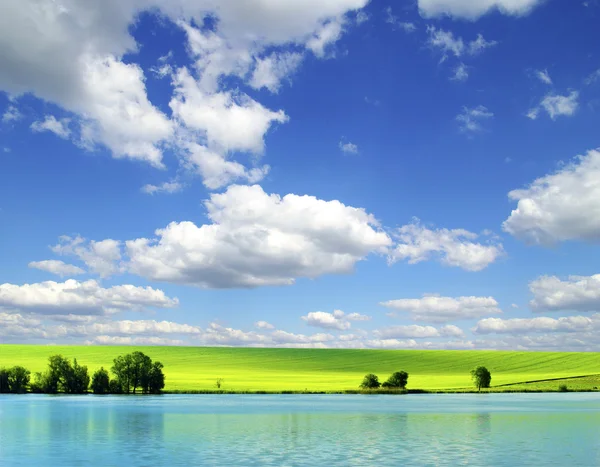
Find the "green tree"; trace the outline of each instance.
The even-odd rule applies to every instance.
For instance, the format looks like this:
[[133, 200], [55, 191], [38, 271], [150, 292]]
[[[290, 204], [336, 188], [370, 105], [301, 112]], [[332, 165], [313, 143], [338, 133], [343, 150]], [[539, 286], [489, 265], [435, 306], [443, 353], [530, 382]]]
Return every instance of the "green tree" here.
[[377, 376], [373, 374], [367, 374], [364, 378], [362, 384], [361, 382], [360, 388], [365, 389], [376, 389], [380, 387], [381, 385]]
[[161, 362], [156, 361], [152, 364], [146, 380], [146, 385], [144, 389], [146, 393], [159, 394], [165, 385], [165, 376], [162, 370], [163, 370], [164, 366]]
[[114, 379], [110, 379], [109, 384], [109, 393], [112, 394], [123, 394], [124, 392], [122, 385], [120, 384], [118, 380]]
[[9, 389], [11, 393], [20, 393], [18, 394], [26, 393], [30, 382], [30, 371], [25, 368], [21, 366], [15, 366], [8, 371], [8, 383]]
[[399, 371], [393, 373], [388, 379], [388, 380], [381, 385], [385, 388], [398, 388], [405, 389], [407, 384], [408, 378], [408, 373], [404, 371]]
[[9, 383], [9, 370], [5, 368], [0, 368], [0, 393], [8, 393], [10, 392]]
[[94, 373], [92, 379], [91, 388], [94, 394], [102, 395], [110, 393], [110, 382], [109, 373], [102, 367]]
[[139, 387], [145, 393], [158, 393], [164, 386], [164, 375], [162, 371], [163, 365], [159, 362], [152, 363], [151, 358], [141, 352], [137, 351], [130, 354], [123, 355], [114, 359], [114, 364], [111, 370], [123, 392], [128, 394], [133, 391], [134, 395]]
[[483, 388], [489, 388], [491, 383], [491, 374], [487, 368], [483, 366], [479, 366], [471, 371], [471, 376], [475, 386], [477, 387], [479, 392]]

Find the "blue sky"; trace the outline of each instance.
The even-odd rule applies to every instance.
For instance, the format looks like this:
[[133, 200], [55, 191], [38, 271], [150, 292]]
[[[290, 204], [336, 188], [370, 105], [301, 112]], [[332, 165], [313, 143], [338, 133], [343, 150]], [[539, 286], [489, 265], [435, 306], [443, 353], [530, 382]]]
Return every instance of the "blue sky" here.
[[286, 1], [134, 0], [104, 2], [9, 0], [0, 23], [0, 46], [7, 51], [0, 60], [0, 342], [400, 348], [464, 348], [598, 350], [595, 334], [600, 328], [600, 277], [597, 264], [600, 229], [600, 155], [597, 136], [600, 125], [600, 53], [596, 40], [600, 3], [559, 0], [423, 0], [391, 3], [373, 0]]

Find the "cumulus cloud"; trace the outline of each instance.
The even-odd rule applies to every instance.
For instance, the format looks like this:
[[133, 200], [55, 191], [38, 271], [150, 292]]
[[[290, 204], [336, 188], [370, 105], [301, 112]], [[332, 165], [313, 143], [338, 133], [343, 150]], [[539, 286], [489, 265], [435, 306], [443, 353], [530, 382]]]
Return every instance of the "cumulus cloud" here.
[[289, 76], [298, 68], [302, 61], [303, 55], [299, 53], [286, 52], [279, 54], [273, 53], [267, 57], [257, 58], [256, 65], [249, 83], [253, 88], [258, 89], [265, 88], [274, 93], [278, 92], [283, 79]]
[[475, 1], [471, 0], [418, 0], [418, 7], [421, 15], [425, 17], [433, 17], [445, 15], [472, 20], [475, 20], [484, 15], [492, 11], [496, 10], [506, 15], [515, 16], [523, 16], [529, 13], [537, 6], [541, 4], [544, 0], [479, 0]]
[[310, 326], [318, 327], [326, 329], [347, 330], [351, 328], [351, 321], [366, 321], [372, 319], [368, 316], [355, 313], [347, 314], [340, 310], [334, 310], [334, 313], [320, 312], [322, 311], [312, 312], [300, 318], [303, 320]]
[[560, 116], [573, 116], [576, 112], [579, 106], [578, 97], [579, 99], [579, 91], [573, 91], [566, 95], [560, 95], [552, 93], [547, 94], [542, 100], [538, 106], [533, 108], [528, 111], [527, 115], [530, 119], [534, 120], [538, 118], [540, 111], [545, 111], [550, 117], [553, 120]]
[[79, 236], [74, 237], [66, 236], [59, 237], [59, 243], [51, 248], [54, 253], [64, 255], [75, 256], [85, 263], [90, 272], [97, 274], [104, 278], [122, 271], [119, 261], [121, 260], [121, 243], [115, 240], [107, 239], [100, 241], [89, 241]]
[[352, 272], [355, 264], [373, 252], [383, 252], [392, 243], [387, 234], [380, 230], [377, 220], [363, 209], [347, 206], [337, 201], [324, 201], [314, 197], [289, 194], [283, 197], [266, 194], [260, 186], [231, 186], [223, 194], [213, 194], [205, 204], [211, 224], [198, 226], [191, 222], [174, 222], [156, 232], [157, 237], [152, 239], [142, 238], [125, 242], [129, 261], [127, 267], [130, 272], [154, 280], [194, 285], [207, 288], [255, 287], [269, 285], [290, 285], [299, 277], [313, 278], [326, 274], [343, 274]]
[[533, 300], [529, 304], [534, 311], [600, 311], [600, 274], [590, 276], [571, 276], [564, 280], [554, 276], [544, 276], [532, 281], [529, 285], [530, 290], [534, 296]]
[[58, 120], [52, 115], [47, 115], [43, 121], [37, 121], [33, 123], [30, 128], [35, 132], [41, 132], [48, 131], [53, 133], [59, 137], [63, 139], [68, 139], [71, 134], [69, 127], [70, 119], [66, 118], [64, 119]]
[[271, 330], [275, 328], [275, 326], [265, 321], [259, 321], [255, 323], [254, 322], [254, 326], [259, 329], [264, 329]]
[[149, 308], [171, 308], [178, 305], [178, 299], [167, 297], [163, 291], [149, 287], [138, 287], [131, 285], [122, 285], [104, 288], [97, 282], [93, 280], [79, 282], [71, 279], [61, 283], [50, 281], [38, 283], [19, 285], [6, 283], [0, 285], [0, 308], [11, 309], [28, 312], [51, 314], [72, 314], [95, 315], [107, 314], [129, 310], [139, 310]]
[[509, 193], [509, 199], [518, 202], [517, 207], [503, 225], [504, 230], [514, 236], [530, 243], [548, 245], [565, 240], [577, 240], [596, 241], [600, 240], [600, 150], [591, 150], [585, 155], [579, 156], [572, 162], [563, 166], [554, 173], [537, 179], [527, 188], [514, 190]]
[[84, 270], [76, 266], [64, 263], [63, 261], [55, 260], [46, 260], [44, 261], [30, 262], [28, 266], [31, 268], [37, 269], [61, 276], [62, 277], [67, 276], [80, 275], [85, 273]]
[[417, 299], [402, 299], [387, 301], [379, 304], [397, 311], [408, 313], [413, 320], [418, 321], [441, 323], [464, 319], [470, 319], [502, 313], [498, 306], [498, 302], [492, 297], [459, 297], [455, 298], [436, 295], [425, 295], [421, 298]]
[[490, 318], [479, 321], [473, 330], [476, 334], [519, 334], [552, 332], [590, 332], [600, 330], [600, 313], [590, 317], [577, 316], [563, 317], [557, 319], [546, 317], [504, 319], [494, 318]]
[[[368, 0], [342, 0], [307, 3], [303, 0], [291, 0], [280, 5], [261, 1], [171, 0], [110, 0], [98, 2], [35, 0], [7, 0], [0, 23], [0, 48], [7, 51], [0, 59], [0, 89], [14, 95], [30, 93], [71, 113], [71, 138], [77, 144], [90, 150], [100, 145], [108, 148], [114, 157], [144, 161], [158, 168], [164, 168], [163, 151], [168, 146], [178, 148], [183, 138], [185, 152], [189, 143], [202, 144], [206, 141], [222, 144], [223, 150], [216, 152], [223, 160], [230, 156], [227, 151], [262, 149], [262, 134], [257, 135], [257, 127], [265, 126], [264, 119], [282, 121], [283, 113], [269, 111], [241, 93], [236, 94], [222, 87], [224, 76], [235, 76], [257, 87], [265, 87], [275, 92], [279, 86], [298, 66], [303, 50], [311, 50], [318, 56], [325, 56], [328, 49], [344, 32], [347, 14], [359, 13]], [[194, 112], [179, 100], [192, 87], [180, 79], [187, 69], [175, 70], [169, 62], [170, 55], [161, 58], [151, 72], [160, 78], [173, 76], [177, 93], [174, 97], [175, 121], [171, 120], [148, 99], [143, 71], [138, 64], [122, 61], [126, 53], [132, 56], [140, 49], [131, 33], [131, 28], [142, 12], [151, 12], [167, 18], [184, 31], [196, 78], [192, 79], [201, 90], [200, 98], [192, 93]], [[214, 28], [197, 29], [194, 25], [203, 24], [206, 17], [215, 18]], [[298, 53], [287, 53], [289, 45], [298, 48]], [[208, 145], [208, 153], [215, 153], [215, 148]]]
[[461, 113], [456, 116], [456, 120], [459, 124], [460, 131], [464, 133], [471, 134], [477, 133], [483, 130], [482, 122], [493, 117], [495, 115], [484, 106], [480, 105], [472, 108], [464, 107]]
[[392, 326], [374, 331], [374, 335], [377, 339], [381, 339], [385, 340], [390, 339], [417, 339], [426, 338], [449, 337], [464, 337], [464, 333], [461, 329], [454, 325], [447, 325], [440, 328], [439, 329], [432, 326], [408, 325], [401, 326]]
[[391, 263], [398, 261], [408, 261], [410, 265], [429, 260], [433, 257], [439, 260], [443, 264], [448, 266], [459, 267], [468, 271], [479, 271], [484, 269], [503, 255], [503, 246], [491, 240], [487, 244], [475, 242], [480, 236], [463, 229], [439, 229], [431, 230], [420, 224], [418, 220], [399, 228], [395, 234], [396, 244], [389, 257]]

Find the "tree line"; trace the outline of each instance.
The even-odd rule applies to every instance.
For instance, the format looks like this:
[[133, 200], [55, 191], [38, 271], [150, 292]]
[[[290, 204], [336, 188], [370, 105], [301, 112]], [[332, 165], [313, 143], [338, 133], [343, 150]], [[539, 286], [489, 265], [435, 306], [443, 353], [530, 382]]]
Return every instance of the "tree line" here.
[[[408, 381], [408, 373], [404, 371], [393, 372], [386, 382], [381, 383], [377, 375], [373, 374], [366, 374], [359, 388], [366, 390], [373, 390], [381, 388], [390, 389], [406, 389]], [[483, 388], [489, 388], [491, 383], [491, 374], [487, 368], [483, 366], [479, 366], [470, 372], [474, 384], [479, 391]]]
[[21, 366], [0, 369], [0, 393], [27, 393], [25, 392], [52, 394], [62, 393], [67, 394], [86, 394], [91, 390], [95, 394], [134, 394], [138, 393], [149, 394], [159, 394], [165, 386], [165, 376], [163, 372], [163, 364], [157, 361], [153, 362], [150, 357], [141, 352], [137, 351], [132, 353], [119, 356], [114, 359], [110, 372], [102, 367], [95, 372], [90, 379], [87, 366], [79, 364], [76, 358], [71, 361], [61, 355], [53, 355], [48, 358], [48, 368], [43, 372], [36, 372], [32, 381], [30, 371]]

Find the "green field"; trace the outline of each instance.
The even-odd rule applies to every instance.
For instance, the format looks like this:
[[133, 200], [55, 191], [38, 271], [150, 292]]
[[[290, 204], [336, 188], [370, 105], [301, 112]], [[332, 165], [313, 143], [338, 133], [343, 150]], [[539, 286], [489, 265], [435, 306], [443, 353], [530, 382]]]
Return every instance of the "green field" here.
[[[600, 353], [584, 353], [485, 351], [341, 350], [237, 348], [215, 347], [155, 347], [64, 346], [0, 345], [0, 368], [21, 365], [34, 372], [45, 370], [48, 355], [59, 354], [71, 358], [76, 357], [79, 363], [87, 365], [91, 372], [102, 366], [109, 369], [115, 356], [139, 350], [165, 365], [166, 391], [214, 390], [216, 378], [224, 378], [223, 389], [235, 391], [342, 391], [357, 388], [366, 372], [376, 373], [383, 382], [393, 371], [405, 370], [410, 374], [408, 388], [433, 390], [472, 388], [469, 370], [478, 365], [485, 365], [492, 372], [492, 386], [520, 383], [516, 385], [499, 387], [507, 390], [532, 389], [556, 389], [560, 382], [543, 380], [589, 376], [581, 379], [566, 381], [570, 389], [590, 389], [600, 386]], [[537, 381], [526, 385], [522, 383]]]

